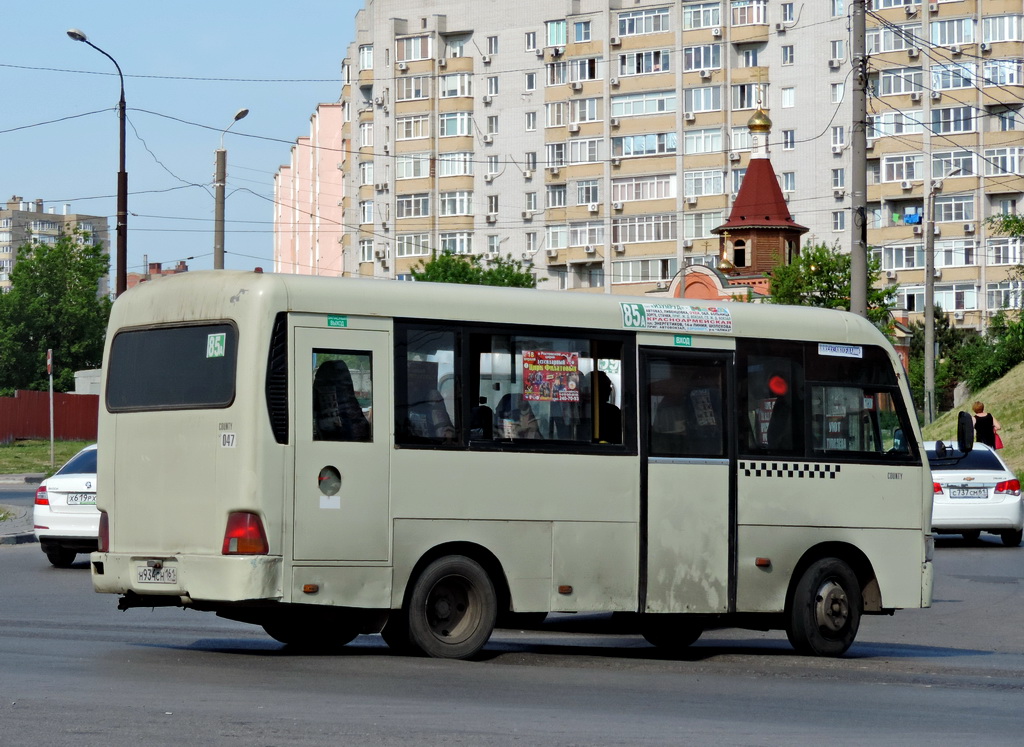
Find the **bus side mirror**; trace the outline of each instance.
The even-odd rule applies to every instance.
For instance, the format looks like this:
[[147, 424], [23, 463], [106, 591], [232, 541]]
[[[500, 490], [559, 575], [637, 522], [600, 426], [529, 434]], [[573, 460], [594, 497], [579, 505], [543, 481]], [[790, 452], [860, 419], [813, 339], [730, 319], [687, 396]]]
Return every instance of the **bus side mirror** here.
[[958, 449], [961, 453], [966, 455], [972, 451], [974, 443], [974, 424], [971, 415], [966, 412], [962, 411], [958, 413], [957, 426], [957, 445]]

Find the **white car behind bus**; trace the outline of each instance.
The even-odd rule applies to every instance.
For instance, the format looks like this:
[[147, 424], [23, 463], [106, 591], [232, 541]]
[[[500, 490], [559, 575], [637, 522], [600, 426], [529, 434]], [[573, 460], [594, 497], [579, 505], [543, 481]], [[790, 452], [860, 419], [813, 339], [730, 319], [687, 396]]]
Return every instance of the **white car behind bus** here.
[[34, 510], [34, 530], [41, 547], [51, 564], [57, 567], [69, 567], [79, 553], [89, 553], [97, 550], [100, 513], [96, 506], [97, 445], [92, 443], [72, 458], [55, 474], [42, 482], [36, 492]]

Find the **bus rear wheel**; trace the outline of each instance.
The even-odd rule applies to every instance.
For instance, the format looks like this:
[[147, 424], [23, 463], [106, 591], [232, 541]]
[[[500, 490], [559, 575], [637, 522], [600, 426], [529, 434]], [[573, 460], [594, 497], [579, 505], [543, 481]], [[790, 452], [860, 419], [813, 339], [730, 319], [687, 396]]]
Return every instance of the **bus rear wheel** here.
[[487, 643], [495, 625], [497, 604], [494, 586], [484, 568], [473, 559], [462, 556], [447, 556], [434, 561], [418, 576], [409, 600], [408, 613], [409, 642], [428, 656], [439, 658], [465, 659], [473, 656]]
[[641, 634], [647, 642], [670, 653], [680, 653], [688, 648], [699, 639], [703, 632], [703, 628], [687, 616], [671, 614], [648, 614], [641, 617]]
[[861, 590], [855, 574], [845, 562], [836, 558], [825, 558], [815, 562], [806, 570], [795, 588], [788, 615], [787, 636], [794, 649], [801, 654], [833, 657], [842, 655], [852, 644], [858, 631], [863, 605]]

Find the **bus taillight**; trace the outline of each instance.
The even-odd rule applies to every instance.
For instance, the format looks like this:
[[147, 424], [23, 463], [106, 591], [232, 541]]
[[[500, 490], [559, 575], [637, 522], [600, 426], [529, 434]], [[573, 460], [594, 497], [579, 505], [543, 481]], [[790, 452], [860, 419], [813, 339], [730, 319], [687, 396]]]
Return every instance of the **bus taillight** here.
[[98, 552], [109, 552], [109, 523], [107, 511], [101, 511], [100, 514], [98, 538]]
[[223, 542], [222, 555], [250, 555], [269, 554], [269, 545], [261, 519], [257, 514], [249, 512], [236, 512], [229, 514]]

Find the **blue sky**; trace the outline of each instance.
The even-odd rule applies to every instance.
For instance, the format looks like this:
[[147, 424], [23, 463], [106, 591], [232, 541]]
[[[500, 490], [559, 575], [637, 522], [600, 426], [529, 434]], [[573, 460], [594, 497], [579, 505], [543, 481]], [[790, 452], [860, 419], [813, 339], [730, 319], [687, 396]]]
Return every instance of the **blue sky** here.
[[41, 199], [60, 213], [68, 202], [73, 212], [108, 216], [113, 244], [118, 146], [118, 81], [115, 67], [104, 55], [66, 35], [67, 29], [78, 28], [118, 62], [124, 74], [128, 114], [127, 165], [129, 184], [128, 271], [141, 271], [144, 260], [171, 264], [185, 258], [191, 270], [212, 268], [214, 152], [220, 144], [220, 133], [243, 106], [251, 112], [224, 137], [228, 160], [225, 249], [227, 268], [272, 267], [273, 174], [290, 159], [290, 143], [309, 132], [309, 118], [319, 102], [338, 101], [341, 60], [353, 33], [355, 12], [363, 5], [356, 0], [310, 0], [296, 4], [250, 0], [242, 2], [180, 0], [166, 3], [149, 0], [55, 0], [45, 3], [5, 1], [0, 26], [0, 198]]

